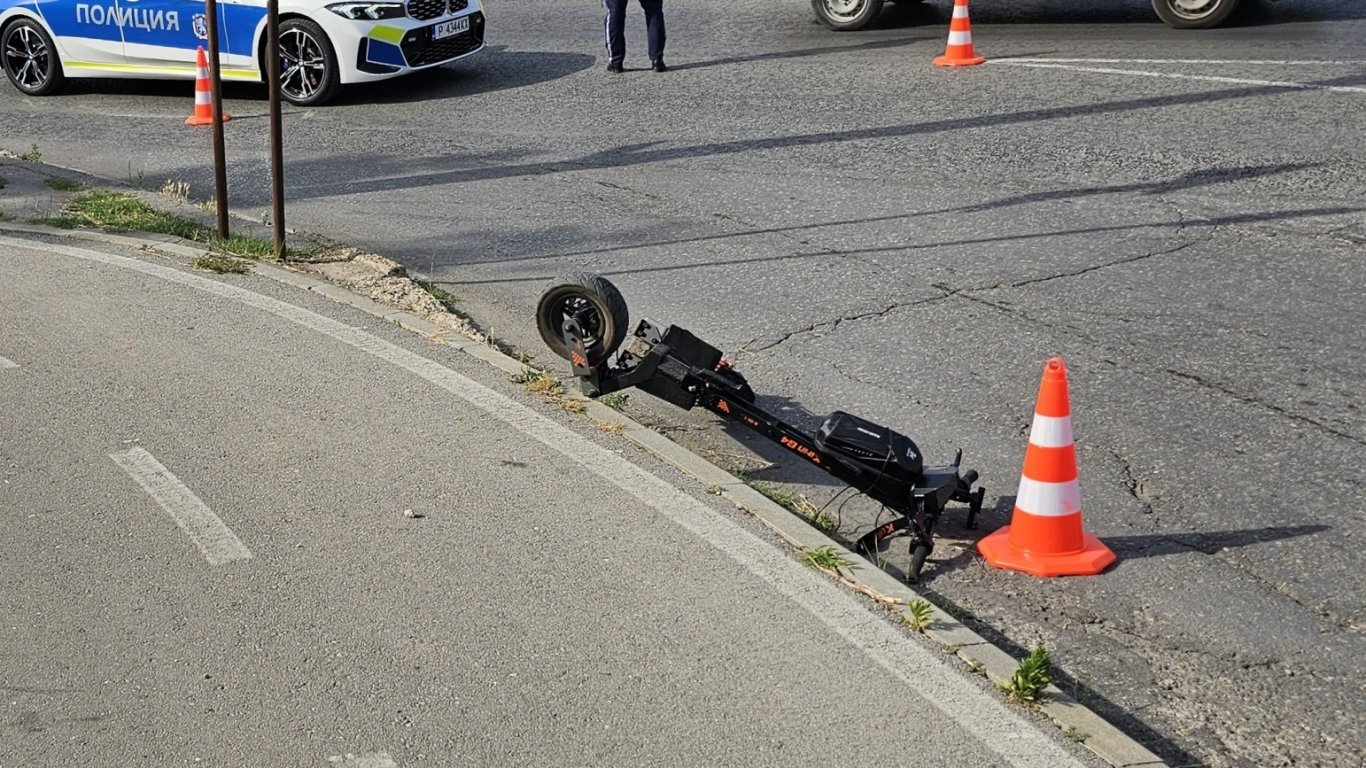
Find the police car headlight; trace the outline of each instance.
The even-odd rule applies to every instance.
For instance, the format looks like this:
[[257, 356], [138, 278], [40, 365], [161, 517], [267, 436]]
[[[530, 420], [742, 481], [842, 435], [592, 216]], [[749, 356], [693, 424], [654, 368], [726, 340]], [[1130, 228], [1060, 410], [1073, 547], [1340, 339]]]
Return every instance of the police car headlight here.
[[405, 4], [396, 2], [343, 2], [325, 6], [331, 11], [345, 18], [353, 20], [374, 20], [398, 18], [406, 15]]

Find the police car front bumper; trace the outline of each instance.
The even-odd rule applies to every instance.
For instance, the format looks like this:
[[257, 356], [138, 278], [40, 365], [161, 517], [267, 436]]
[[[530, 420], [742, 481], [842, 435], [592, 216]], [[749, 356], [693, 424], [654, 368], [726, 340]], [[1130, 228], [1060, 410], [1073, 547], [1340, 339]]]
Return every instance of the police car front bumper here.
[[[453, 19], [447, 19], [403, 30], [392, 26], [378, 26], [358, 41], [355, 52], [355, 65], [359, 79], [378, 79], [403, 72], [439, 65], [476, 52], [484, 47], [485, 19], [481, 11]], [[442, 36], [443, 32], [450, 29], [449, 24], [468, 19], [468, 28], [456, 33]]]

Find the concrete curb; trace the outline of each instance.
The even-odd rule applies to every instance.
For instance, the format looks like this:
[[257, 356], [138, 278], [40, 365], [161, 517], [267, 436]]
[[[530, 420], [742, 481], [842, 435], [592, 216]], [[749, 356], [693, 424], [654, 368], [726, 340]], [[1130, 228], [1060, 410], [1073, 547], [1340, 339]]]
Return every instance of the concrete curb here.
[[[759, 520], [797, 550], [828, 547], [858, 565], [837, 575], [846, 585], [905, 617], [907, 605], [925, 597], [830, 538], [801, 518], [709, 461], [616, 410], [594, 400], [584, 400], [585, 414], [597, 421], [622, 425], [621, 436], [699, 481], [710, 493], [721, 495]], [[457, 349], [508, 374], [520, 374], [527, 366], [490, 345], [467, 339], [450, 339], [447, 330], [406, 311], [398, 310], [324, 280], [284, 268], [244, 259], [258, 275], [318, 294]], [[1115, 768], [1156, 768], [1167, 764], [1152, 752], [1052, 684], [1047, 689], [1049, 696], [1037, 709], [1068, 734], [1074, 734], [1085, 747]], [[1009, 681], [1019, 662], [932, 603], [934, 621], [924, 634], [993, 682]], [[188, 258], [214, 253], [172, 236], [116, 234], [87, 230], [63, 230], [40, 225], [0, 222], [0, 232], [26, 233], [93, 241], [135, 248], [149, 248]]]

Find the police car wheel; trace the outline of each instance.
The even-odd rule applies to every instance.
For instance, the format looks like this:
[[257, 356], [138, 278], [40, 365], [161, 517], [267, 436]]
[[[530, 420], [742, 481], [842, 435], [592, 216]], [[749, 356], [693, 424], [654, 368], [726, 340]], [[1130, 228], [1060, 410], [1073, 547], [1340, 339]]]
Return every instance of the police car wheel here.
[[335, 53], [325, 33], [319, 25], [307, 19], [292, 18], [281, 21], [279, 34], [281, 94], [286, 101], [299, 106], [317, 106], [329, 101], [335, 94], [339, 85], [339, 67]]
[[1240, 0], [1152, 0], [1154, 11], [1170, 27], [1178, 29], [1201, 29], [1215, 26], [1226, 20], [1232, 13]]
[[830, 29], [837, 31], [847, 31], [860, 30], [872, 24], [882, 10], [883, 0], [812, 0], [812, 7], [819, 20]]
[[29, 19], [19, 19], [6, 26], [0, 34], [0, 55], [6, 75], [19, 90], [28, 95], [37, 96], [50, 94], [60, 89], [65, 84], [65, 78], [58, 55], [52, 40], [39, 24]]

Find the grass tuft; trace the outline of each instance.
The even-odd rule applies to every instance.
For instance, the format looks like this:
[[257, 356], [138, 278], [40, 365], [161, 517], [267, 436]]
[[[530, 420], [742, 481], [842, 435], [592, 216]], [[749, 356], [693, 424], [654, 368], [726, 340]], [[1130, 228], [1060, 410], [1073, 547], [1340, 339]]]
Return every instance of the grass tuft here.
[[625, 407], [629, 399], [629, 393], [621, 392], [610, 393], [599, 398], [599, 402], [615, 410], [620, 411]]
[[1009, 681], [999, 682], [998, 686], [1017, 702], [1036, 703], [1044, 698], [1046, 687], [1052, 682], [1050, 662], [1048, 651], [1042, 646], [1037, 646], [1029, 656], [1022, 660]]
[[70, 201], [61, 208], [63, 212], [92, 225], [114, 231], [139, 231], [173, 235], [192, 240], [203, 239], [207, 230], [194, 222], [158, 211], [132, 195], [101, 190], [92, 190]]
[[815, 569], [838, 573], [846, 569], [851, 570], [855, 568], [856, 564], [841, 554], [829, 545], [812, 548], [805, 548], [801, 550], [801, 558], [803, 563]]
[[217, 254], [207, 254], [195, 257], [192, 261], [193, 267], [217, 273], [245, 274], [251, 271], [250, 265], [238, 258]]
[[190, 186], [188, 182], [167, 179], [160, 190], [162, 195], [177, 201], [184, 202], [188, 200], [190, 191]]
[[74, 229], [83, 224], [83, 220], [73, 216], [65, 215], [47, 215], [30, 219], [30, 223], [39, 224], [61, 229]]
[[798, 495], [794, 500], [791, 510], [800, 515], [816, 528], [824, 532], [833, 531], [836, 527], [835, 520], [803, 495]]
[[459, 300], [458, 296], [438, 286], [433, 283], [418, 281], [418, 284], [442, 305], [447, 310], [453, 313], [458, 313], [457, 307]]
[[85, 190], [87, 186], [80, 182], [66, 178], [53, 176], [44, 180], [44, 184], [53, 190], [65, 192], [75, 192]]
[[[133, 195], [96, 189], [85, 193], [67, 202], [62, 208], [62, 216], [46, 217], [36, 222], [63, 228], [87, 225], [115, 232], [132, 231], [166, 234], [205, 244], [210, 249], [253, 260], [273, 260], [275, 256], [274, 240], [233, 234], [226, 238], [219, 238], [214, 230], [184, 218], [159, 211]], [[300, 249], [286, 247], [286, 256], [303, 256], [315, 251], [312, 247]]]
[[39, 162], [42, 158], [42, 154], [37, 145], [33, 144], [30, 150], [19, 155], [19, 158], [28, 162]]
[[907, 613], [902, 616], [902, 623], [917, 633], [922, 633], [934, 623], [934, 616], [931, 604], [923, 599], [918, 599], [907, 605]]

